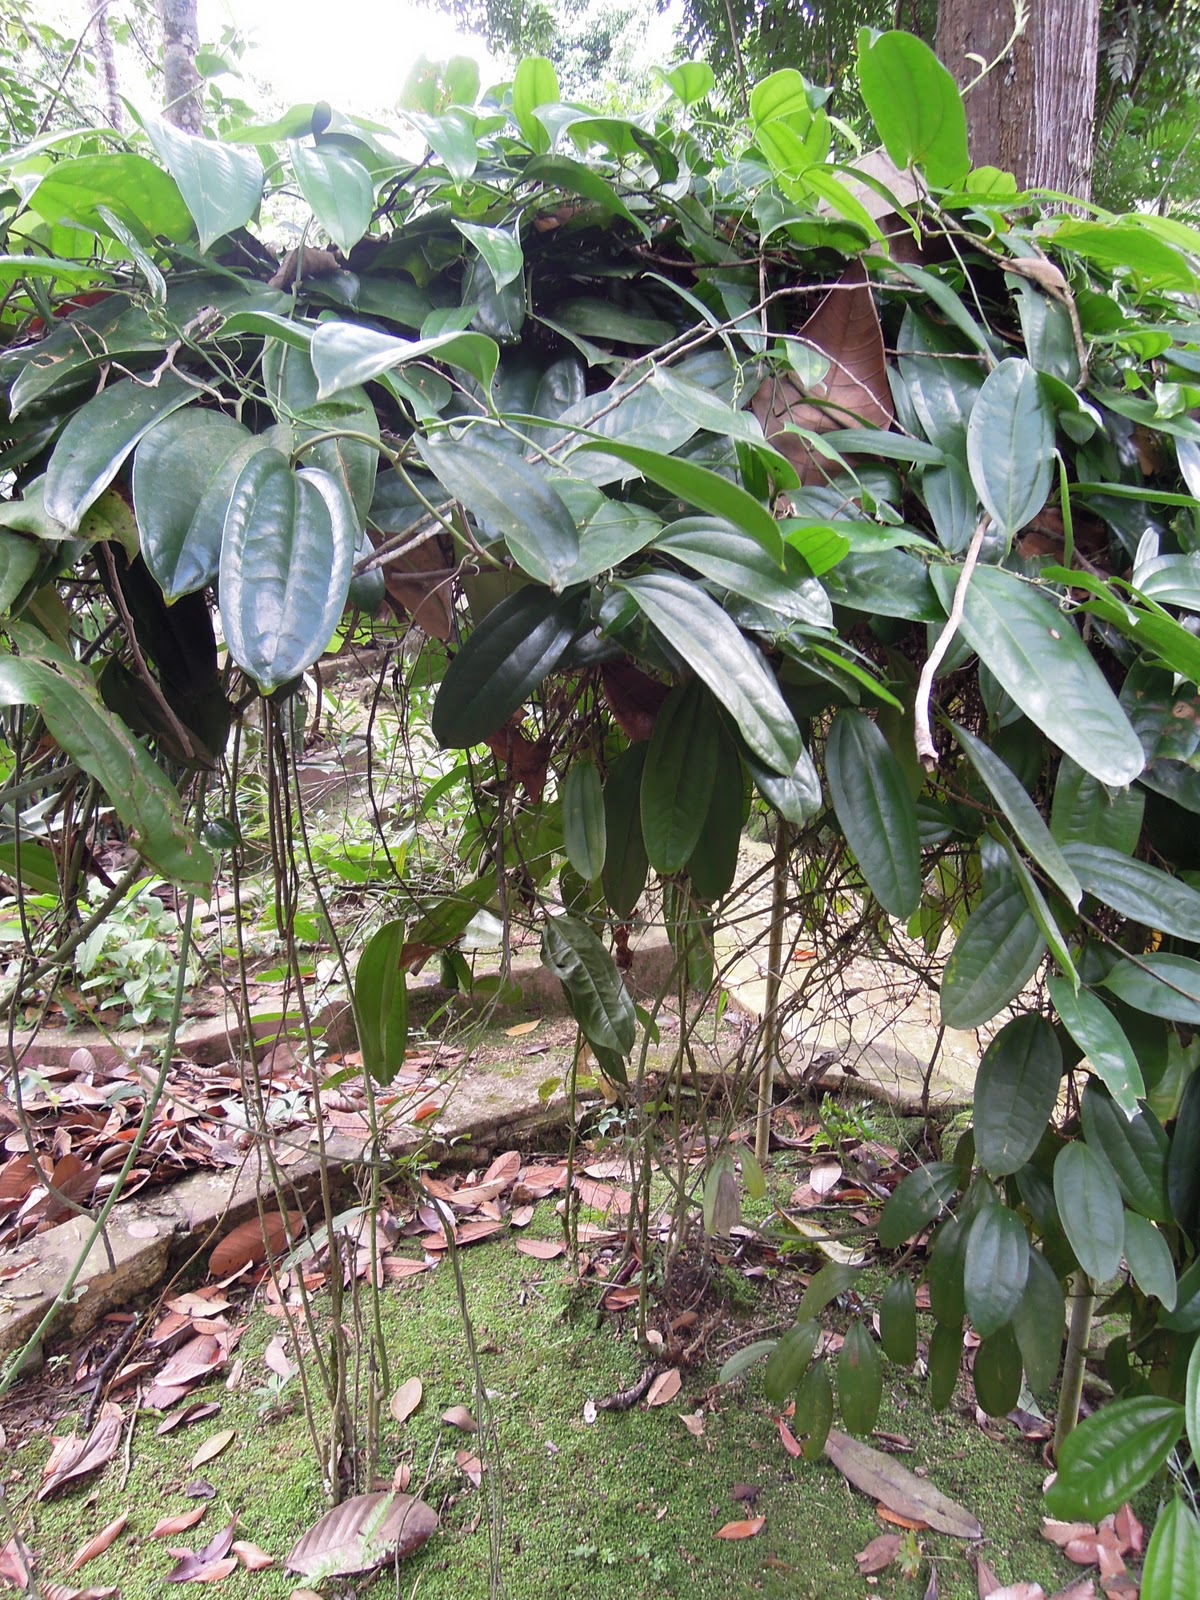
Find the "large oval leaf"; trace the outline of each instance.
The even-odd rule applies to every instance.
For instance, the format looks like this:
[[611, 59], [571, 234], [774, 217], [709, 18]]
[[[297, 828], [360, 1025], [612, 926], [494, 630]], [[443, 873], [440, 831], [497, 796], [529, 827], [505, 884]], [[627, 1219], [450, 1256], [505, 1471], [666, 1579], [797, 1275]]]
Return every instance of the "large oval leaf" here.
[[293, 141], [289, 146], [294, 171], [302, 193], [317, 220], [332, 240], [343, 252], [348, 253], [367, 231], [374, 206], [374, 191], [370, 173], [355, 157], [336, 145], [320, 144], [312, 148]]
[[1135, 1114], [1138, 1101], [1146, 1095], [1143, 1076], [1133, 1048], [1112, 1012], [1089, 990], [1081, 988], [1076, 992], [1068, 980], [1057, 976], [1050, 979], [1048, 985], [1051, 999], [1064, 1026], [1084, 1053], [1096, 1074], [1107, 1087], [1128, 1118]]
[[882, 1396], [882, 1365], [878, 1349], [867, 1328], [861, 1320], [855, 1319], [847, 1330], [838, 1359], [838, 1397], [844, 1426], [851, 1434], [869, 1434], [876, 1424]]
[[[1102, 783], [1122, 788], [1140, 774], [1146, 762], [1140, 741], [1074, 625], [1053, 600], [1005, 569], [992, 566], [977, 566], [968, 589], [961, 632], [1011, 698], [1047, 737]], [[929, 572], [944, 608], [949, 611], [960, 571], [954, 566], [934, 565]]]
[[1103, 986], [1133, 1009], [1168, 1020], [1193, 1025], [1200, 1024], [1200, 963], [1189, 958], [1156, 952], [1118, 961], [1103, 981]]
[[360, 324], [329, 321], [318, 325], [311, 338], [311, 359], [319, 385], [318, 398], [322, 401], [346, 388], [360, 385], [406, 363], [431, 357], [469, 373], [489, 390], [500, 357], [496, 341], [478, 332], [450, 332], [415, 341], [392, 336]]
[[1171, 1146], [1166, 1134], [1155, 1116], [1147, 1109], [1130, 1116], [1118, 1107], [1108, 1093], [1096, 1083], [1088, 1083], [1082, 1098], [1081, 1114], [1085, 1138], [1089, 1147], [1106, 1160], [1128, 1205], [1146, 1217], [1159, 1222], [1170, 1222], [1172, 1217], [1167, 1188], [1168, 1156]]
[[920, 847], [916, 809], [902, 767], [877, 725], [863, 714], [844, 710], [835, 717], [826, 745], [826, 774], [837, 817], [869, 887], [886, 910], [900, 919], [911, 916], [919, 904], [921, 892]]
[[1059, 1450], [1057, 1478], [1045, 1494], [1044, 1505], [1048, 1514], [1059, 1519], [1080, 1519], [1095, 1523], [1117, 1509], [1156, 1474], [1179, 1439], [1184, 1429], [1184, 1407], [1176, 1401], [1140, 1396], [1107, 1402], [1100, 1410], [1080, 1423], [1068, 1436]]
[[354, 978], [354, 1007], [364, 1068], [378, 1084], [387, 1085], [393, 1081], [404, 1062], [408, 1028], [407, 988], [400, 958], [405, 942], [405, 924], [398, 919], [382, 925], [369, 939], [359, 959]]
[[1047, 1126], [1057, 1100], [1062, 1078], [1062, 1054], [1053, 1030], [1043, 1017], [1029, 1012], [1010, 1021], [991, 1042], [982, 1058], [976, 1079], [974, 1129], [976, 1151], [981, 1164], [994, 1178], [1013, 1174], [1031, 1158]]
[[266, 695], [306, 670], [328, 646], [345, 606], [358, 532], [353, 509], [341, 484], [319, 468], [293, 472], [285, 456], [269, 448], [253, 455], [243, 469], [232, 492], [224, 529], [219, 572], [219, 597], [225, 637], [232, 657]]
[[799, 729], [761, 655], [747, 641], [733, 622], [699, 586], [665, 573], [634, 577], [621, 583], [650, 622], [690, 666], [732, 716], [748, 746], [770, 768], [782, 774], [792, 773], [803, 749]]
[[966, 117], [961, 95], [953, 77], [929, 47], [911, 33], [895, 30], [859, 42], [858, 73], [860, 88], [877, 130], [893, 163], [902, 171], [912, 165], [921, 166], [932, 185], [951, 186], [962, 180], [969, 166]]
[[823, 800], [819, 777], [810, 753], [803, 746], [797, 762], [790, 775], [784, 776], [769, 769], [753, 754], [747, 755], [747, 765], [756, 786], [763, 797], [785, 820], [802, 827], [821, 811]]
[[1194, 1071], [1188, 1081], [1183, 1093], [1170, 1144], [1167, 1169], [1167, 1193], [1173, 1217], [1189, 1236], [1194, 1246], [1200, 1243], [1200, 1072]]
[[1050, 820], [1051, 831], [1061, 845], [1077, 840], [1118, 850], [1126, 856], [1132, 855], [1140, 838], [1145, 804], [1145, 791], [1138, 785], [1119, 790], [1107, 788], [1068, 757], [1061, 760], [1055, 783]]
[[543, 589], [528, 587], [505, 599], [479, 623], [452, 661], [439, 690], [432, 717], [432, 730], [442, 747], [463, 748], [480, 743], [505, 724], [545, 678], [564, 653], [578, 625], [579, 601], [572, 596], [558, 597]]
[[293, 1547], [287, 1559], [286, 1570], [319, 1578], [368, 1572], [385, 1562], [398, 1561], [424, 1544], [438, 1526], [438, 1515], [424, 1502], [406, 1494], [376, 1493], [353, 1496], [325, 1514]]
[[1132, 1278], [1144, 1295], [1157, 1298], [1168, 1312], [1174, 1310], [1177, 1300], [1177, 1280], [1175, 1266], [1167, 1240], [1153, 1223], [1136, 1212], [1128, 1211], [1125, 1217], [1124, 1255]]
[[1006, 1416], [1017, 1404], [1020, 1396], [1022, 1375], [1022, 1357], [1011, 1325], [1005, 1325], [989, 1337], [983, 1339], [976, 1353], [973, 1369], [973, 1377], [978, 1405], [985, 1415], [993, 1417]]
[[889, 1359], [901, 1365], [912, 1366], [917, 1354], [917, 1325], [915, 1291], [912, 1279], [905, 1275], [896, 1278], [889, 1284], [880, 1304], [879, 1314], [880, 1342]]
[[949, 1162], [934, 1162], [920, 1167], [907, 1175], [895, 1189], [885, 1205], [878, 1224], [878, 1239], [884, 1249], [893, 1249], [908, 1241], [937, 1216], [948, 1203], [956, 1189], [956, 1168]]
[[542, 961], [563, 985], [571, 1011], [593, 1049], [611, 1051], [625, 1058], [633, 1049], [637, 1021], [633, 1003], [610, 954], [587, 924], [564, 914], [545, 919], [542, 936]]
[[649, 862], [659, 872], [667, 876], [679, 872], [691, 857], [707, 816], [715, 782], [719, 743], [719, 725], [716, 709], [705, 687], [695, 679], [671, 691], [660, 710], [646, 754], [641, 790], [642, 833]]
[[707, 813], [695, 848], [689, 858], [688, 871], [696, 894], [701, 900], [716, 901], [727, 893], [736, 877], [745, 815], [745, 791], [744, 770], [739, 752], [730, 733], [722, 726], [715, 777]]
[[825, 628], [832, 627], [832, 608], [826, 591], [812, 578], [808, 567], [791, 544], [784, 544], [782, 563], [775, 552], [765, 550], [760, 540], [729, 523], [713, 518], [687, 518], [668, 524], [654, 542], [654, 549], [688, 565], [716, 585], [763, 605], [783, 618]]
[[1194, 943], [1200, 943], [1200, 892], [1181, 880], [1145, 862], [1134, 860], [1117, 850], [1090, 843], [1068, 843], [1062, 850], [1087, 893], [1123, 915], [1164, 934]]
[[1025, 1228], [1019, 1217], [1005, 1205], [985, 1204], [969, 1224], [964, 1261], [964, 1292], [967, 1315], [979, 1336], [986, 1340], [1011, 1321], [1023, 1296], [1028, 1275], [1030, 1253]]
[[1053, 1176], [1054, 1194], [1063, 1229], [1083, 1271], [1096, 1283], [1103, 1283], [1115, 1275], [1120, 1264], [1124, 1242], [1124, 1209], [1120, 1192], [1109, 1165], [1079, 1140], [1062, 1147], [1056, 1157]]
[[969, 1029], [987, 1022], [1021, 991], [1045, 953], [1045, 940], [1027, 904], [1021, 885], [1012, 880], [993, 890], [969, 916], [948, 960], [941, 987], [941, 1016], [948, 1028]]
[[617, 917], [627, 918], [631, 915], [645, 887], [648, 871], [648, 860], [641, 827], [640, 792], [647, 745], [641, 742], [632, 745], [611, 765], [604, 788], [604, 802], [607, 848], [602, 880], [608, 904]]
[[191, 135], [157, 118], [145, 118], [143, 124], [155, 149], [175, 180], [196, 225], [201, 251], [206, 251], [222, 236], [245, 225], [257, 210], [263, 192], [264, 170], [256, 151]]
[[1049, 1392], [1057, 1377], [1065, 1326], [1065, 1296], [1059, 1279], [1040, 1250], [1030, 1250], [1025, 1291], [1013, 1318], [1013, 1328], [1031, 1390], [1040, 1395]]
[[563, 786], [562, 811], [564, 847], [571, 865], [587, 883], [601, 876], [606, 854], [606, 837], [604, 799], [599, 773], [594, 761], [585, 758], [575, 761], [568, 772]]
[[[1141, 1576], [1140, 1600], [1190, 1600], [1200, 1592], [1200, 1520], [1195, 1511], [1177, 1494], [1160, 1514], [1148, 1547]], [[1193, 1443], [1193, 1450], [1200, 1448], [1200, 1444]]]
[[987, 378], [973, 406], [967, 432], [967, 460], [973, 484], [987, 512], [1006, 537], [1010, 539], [1043, 508], [1051, 487], [1055, 446], [1054, 415], [1033, 368], [1025, 359], [1012, 357], [1001, 362]]
[[808, 1368], [822, 1331], [819, 1323], [811, 1318], [800, 1321], [783, 1335], [770, 1354], [764, 1376], [764, 1393], [769, 1403], [781, 1408], [798, 1388]]

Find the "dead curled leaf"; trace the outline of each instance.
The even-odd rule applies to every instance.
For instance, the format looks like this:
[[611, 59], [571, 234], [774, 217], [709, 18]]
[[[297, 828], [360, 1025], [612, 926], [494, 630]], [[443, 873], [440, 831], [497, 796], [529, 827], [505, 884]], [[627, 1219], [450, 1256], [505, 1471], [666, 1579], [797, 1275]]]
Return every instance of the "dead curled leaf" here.
[[898, 1555], [901, 1544], [901, 1536], [896, 1534], [881, 1534], [869, 1542], [863, 1550], [856, 1553], [854, 1558], [858, 1566], [859, 1572], [864, 1576], [876, 1574], [886, 1569]]
[[275, 1565], [275, 1558], [255, 1544], [247, 1541], [234, 1541], [231, 1547], [231, 1553], [237, 1557], [248, 1571], [265, 1570]]
[[206, 1582], [219, 1581], [237, 1568], [237, 1558], [228, 1556], [237, 1524], [235, 1517], [205, 1546], [196, 1552], [186, 1551], [179, 1557], [176, 1565], [167, 1576], [166, 1581], [171, 1583]]
[[475, 1487], [480, 1487], [484, 1470], [484, 1466], [480, 1457], [474, 1452], [467, 1448], [456, 1451], [456, 1462], [462, 1472]]
[[716, 1531], [715, 1537], [728, 1540], [742, 1540], [750, 1538], [758, 1534], [765, 1525], [765, 1517], [760, 1516], [746, 1520], [729, 1522]]
[[107, 1400], [101, 1407], [97, 1421], [87, 1438], [56, 1439], [52, 1443], [51, 1454], [43, 1471], [43, 1481], [38, 1492], [38, 1499], [43, 1500], [62, 1486], [107, 1464], [114, 1454], [121, 1436], [124, 1418], [121, 1408], [113, 1402]]
[[658, 1376], [651, 1385], [646, 1397], [646, 1406], [657, 1407], [667, 1404], [679, 1394], [682, 1386], [682, 1378], [678, 1369], [669, 1368]]
[[286, 1213], [270, 1212], [263, 1218], [256, 1216], [234, 1228], [214, 1249], [209, 1260], [209, 1272], [212, 1277], [223, 1279], [249, 1265], [257, 1265], [288, 1247], [288, 1235], [297, 1240], [304, 1230], [305, 1218], [301, 1211], [290, 1211]]
[[129, 1512], [125, 1511], [85, 1543], [75, 1554], [66, 1569], [69, 1575], [78, 1571], [89, 1562], [106, 1551], [125, 1528], [129, 1518]]
[[477, 1425], [469, 1410], [461, 1404], [449, 1408], [442, 1416], [443, 1422], [458, 1428], [465, 1432], [472, 1433], [477, 1432]]
[[402, 1558], [422, 1546], [438, 1526], [438, 1515], [422, 1500], [407, 1495], [384, 1492], [354, 1496], [324, 1515], [294, 1546], [287, 1559], [286, 1570], [304, 1575], [339, 1576], [368, 1572], [385, 1561]]
[[560, 1241], [530, 1238], [516, 1240], [515, 1245], [517, 1251], [531, 1258], [544, 1261], [555, 1259], [563, 1255], [566, 1246]]

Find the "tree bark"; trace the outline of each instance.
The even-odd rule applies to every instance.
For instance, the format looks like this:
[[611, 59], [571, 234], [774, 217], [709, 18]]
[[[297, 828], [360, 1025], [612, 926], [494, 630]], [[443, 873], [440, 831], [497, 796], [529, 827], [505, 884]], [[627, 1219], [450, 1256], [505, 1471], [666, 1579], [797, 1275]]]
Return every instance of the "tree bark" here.
[[202, 132], [199, 76], [194, 63], [199, 44], [196, 0], [159, 0], [158, 7], [163, 36], [164, 116], [183, 131], [198, 135]]
[[100, 10], [96, 18], [96, 51], [104, 87], [104, 102], [106, 115], [111, 127], [119, 133], [123, 128], [123, 118], [113, 42], [107, 19], [107, 3]]
[[[1090, 197], [1099, 29], [1099, 0], [1031, 0], [1028, 26], [1007, 56], [965, 96], [972, 152], [975, 165], [992, 165], [1013, 172], [1022, 187], [1046, 188], [1084, 199]], [[967, 59], [970, 52], [990, 63], [1003, 48], [1012, 28], [1013, 6], [989, 0], [938, 0], [936, 51], [962, 88], [979, 72], [978, 63]]]

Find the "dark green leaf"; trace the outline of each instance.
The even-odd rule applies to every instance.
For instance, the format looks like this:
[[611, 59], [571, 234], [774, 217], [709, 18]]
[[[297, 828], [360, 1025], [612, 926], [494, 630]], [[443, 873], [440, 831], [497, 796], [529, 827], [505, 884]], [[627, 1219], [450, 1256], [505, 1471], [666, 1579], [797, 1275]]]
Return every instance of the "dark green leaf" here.
[[145, 118], [144, 125], [152, 144], [175, 180], [196, 225], [201, 251], [207, 251], [217, 239], [247, 223], [256, 211], [262, 196], [264, 177], [263, 166], [255, 150], [242, 150], [225, 143], [193, 136], [157, 118]]
[[1044, 1506], [1048, 1515], [1062, 1519], [1078, 1519], [1096, 1523], [1126, 1502], [1158, 1472], [1184, 1431], [1184, 1407], [1175, 1401], [1139, 1396], [1108, 1402], [1099, 1411], [1082, 1421], [1068, 1436], [1059, 1450], [1057, 1479], [1045, 1493]]
[[1079, 842], [1066, 844], [1063, 851], [1086, 891], [1104, 904], [1147, 927], [1192, 943], [1200, 943], [1200, 893], [1182, 881], [1146, 863], [1133, 860], [1116, 850], [1095, 844]]
[[1125, 1218], [1124, 1256], [1132, 1278], [1144, 1295], [1157, 1298], [1168, 1312], [1176, 1308], [1177, 1284], [1175, 1267], [1167, 1241], [1153, 1222], [1133, 1211], [1127, 1211]]
[[975, 402], [967, 431], [967, 458], [972, 480], [982, 503], [995, 524], [1009, 540], [1034, 517], [1045, 504], [1052, 482], [1055, 442], [1053, 413], [1030, 362], [1013, 356], [1003, 361], [987, 378]]
[[455, 109], [438, 116], [408, 110], [405, 114], [444, 166], [455, 184], [462, 184], [474, 174], [479, 158], [479, 149], [471, 114], [465, 111]]
[[757, 538], [717, 518], [686, 518], [669, 524], [654, 540], [654, 549], [691, 567], [713, 583], [767, 607], [782, 618], [824, 628], [832, 626], [832, 612], [826, 591], [809, 575], [807, 565], [790, 545], [785, 545], [782, 565], [777, 553], [767, 552]]
[[1048, 984], [1051, 999], [1062, 1022], [1127, 1117], [1133, 1117], [1138, 1102], [1145, 1094], [1144, 1080], [1133, 1048], [1113, 1014], [1091, 991], [1081, 988], [1076, 992], [1066, 979], [1052, 977]]
[[1060, 763], [1052, 801], [1051, 830], [1061, 845], [1077, 840], [1118, 850], [1124, 855], [1132, 855], [1140, 836], [1145, 802], [1145, 791], [1135, 786], [1110, 790], [1065, 756]]
[[717, 1384], [725, 1385], [740, 1377], [755, 1363], [771, 1353], [777, 1346], [779, 1341], [771, 1339], [754, 1342], [734, 1354], [723, 1364], [718, 1374]]
[[964, 1281], [965, 1254], [969, 1231], [969, 1217], [953, 1216], [946, 1219], [934, 1233], [927, 1266], [927, 1277], [931, 1310], [937, 1322], [949, 1327], [961, 1328], [966, 1312]]
[[359, 1030], [359, 1044], [365, 1069], [376, 1082], [385, 1086], [393, 1081], [403, 1064], [408, 1034], [408, 1009], [406, 981], [399, 961], [405, 941], [405, 925], [400, 919], [384, 923], [369, 939], [359, 959], [354, 978], [355, 1015]]
[[930, 1340], [928, 1364], [930, 1406], [936, 1412], [946, 1409], [953, 1398], [959, 1379], [964, 1338], [962, 1326], [939, 1323], [934, 1329]]
[[[1200, 1519], [1193, 1510], [1177, 1493], [1160, 1513], [1148, 1546], [1140, 1582], [1140, 1600], [1190, 1600], [1200, 1592]], [[1193, 1443], [1193, 1454], [1200, 1450], [1200, 1443]]]
[[[107, 207], [138, 233], [181, 241], [191, 235], [191, 218], [177, 182], [145, 157], [127, 152], [80, 156], [55, 162], [33, 189], [29, 201], [30, 209], [51, 224], [63, 223], [104, 232], [99, 208]], [[22, 273], [38, 270], [27, 263], [35, 258], [19, 257]], [[69, 270], [65, 262], [56, 268], [56, 273]]]
[[1003, 1204], [983, 1205], [969, 1225], [964, 1260], [964, 1292], [967, 1314], [977, 1333], [986, 1340], [1011, 1321], [1023, 1296], [1028, 1275], [1030, 1251], [1025, 1228], [1019, 1217]]
[[860, 1276], [861, 1268], [841, 1262], [832, 1261], [826, 1263], [814, 1276], [806, 1288], [797, 1312], [798, 1320], [816, 1318], [822, 1310], [838, 1296], [854, 1285]]
[[641, 792], [642, 833], [650, 865], [664, 875], [674, 875], [686, 865], [698, 840], [708, 812], [715, 780], [719, 745], [719, 725], [715, 705], [700, 681], [694, 679], [672, 690], [659, 711], [646, 755]]
[[879, 1244], [885, 1249], [894, 1249], [911, 1239], [939, 1214], [956, 1191], [956, 1174], [954, 1166], [947, 1162], [935, 1162], [918, 1168], [903, 1179], [889, 1198], [881, 1214], [878, 1227]]
[[331, 239], [344, 253], [348, 253], [367, 231], [374, 207], [374, 188], [370, 174], [360, 161], [337, 145], [325, 143], [310, 147], [292, 142], [290, 149], [293, 167], [301, 192], [316, 218]]
[[1193, 1071], [1184, 1090], [1171, 1139], [1167, 1170], [1167, 1194], [1174, 1218], [1189, 1236], [1194, 1246], [1200, 1243], [1200, 1071]]
[[1056, 1036], [1044, 1017], [1028, 1012], [1008, 1022], [989, 1045], [981, 1061], [976, 1080], [974, 1129], [976, 1149], [980, 1162], [994, 1178], [1013, 1174], [1031, 1158], [1041, 1139], [1057, 1101], [1062, 1075], [1062, 1055]]
[[1147, 1109], [1130, 1116], [1120, 1109], [1108, 1093], [1096, 1083], [1088, 1083], [1082, 1098], [1081, 1113], [1085, 1137], [1089, 1146], [1106, 1160], [1128, 1205], [1147, 1217], [1160, 1222], [1169, 1222], [1172, 1216], [1167, 1190], [1168, 1138], [1154, 1114]]
[[1103, 981], [1103, 986], [1132, 1008], [1164, 1019], [1193, 1025], [1200, 1024], [1200, 963], [1188, 958], [1160, 953], [1152, 953], [1118, 961]]
[[833, 1414], [833, 1389], [826, 1361], [820, 1359], [808, 1370], [796, 1391], [793, 1425], [797, 1433], [802, 1434], [802, 1450], [805, 1460], [814, 1461], [820, 1458], [832, 1424]]
[[648, 861], [641, 828], [640, 793], [647, 748], [646, 743], [637, 743], [630, 746], [611, 766], [604, 788], [605, 823], [608, 843], [602, 879], [606, 898], [615, 915], [626, 919], [631, 915], [645, 887], [648, 870]]
[[28, 839], [22, 839], [19, 850], [15, 843], [0, 844], [0, 871], [6, 878], [22, 884], [35, 893], [58, 897], [60, 887], [57, 860], [52, 849]]
[[833, 804], [843, 831], [869, 887], [884, 908], [894, 916], [907, 919], [916, 910], [921, 894], [920, 846], [916, 811], [903, 769], [877, 725], [863, 714], [842, 710], [834, 719], [826, 745], [826, 774]]
[[1030, 1249], [1028, 1271], [1024, 1294], [1013, 1318], [1013, 1329], [1021, 1354], [1030, 1390], [1039, 1395], [1048, 1394], [1057, 1377], [1065, 1326], [1065, 1296], [1059, 1279], [1041, 1251]]
[[610, 1051], [627, 1058], [633, 1048], [636, 1029], [635, 1009], [610, 953], [586, 924], [568, 915], [547, 917], [542, 932], [542, 963], [562, 981], [572, 1013], [592, 1047]]
[[745, 812], [745, 781], [741, 757], [732, 737], [722, 723], [717, 764], [710, 801], [696, 846], [689, 858], [688, 870], [695, 893], [702, 901], [715, 901], [723, 897], [733, 884], [737, 872]]
[[852, 1434], [869, 1434], [875, 1426], [882, 1397], [882, 1366], [879, 1353], [871, 1334], [861, 1320], [856, 1319], [848, 1327], [838, 1359], [838, 1398], [844, 1427]]
[[764, 1377], [764, 1395], [771, 1405], [782, 1408], [798, 1388], [808, 1368], [821, 1334], [821, 1327], [816, 1321], [806, 1320], [799, 1322], [782, 1337], [769, 1356]]
[[973, 1370], [973, 1376], [977, 1402], [986, 1416], [1003, 1417], [1016, 1406], [1020, 1397], [1022, 1376], [1022, 1356], [1011, 1325], [1005, 1325], [983, 1340], [976, 1352]]
[[880, 1340], [884, 1351], [892, 1361], [904, 1366], [910, 1366], [916, 1361], [917, 1347], [917, 1328], [915, 1290], [912, 1280], [907, 1275], [892, 1279], [882, 1299], [879, 1312]]
[[479, 332], [453, 331], [414, 341], [388, 335], [369, 327], [336, 321], [322, 323], [311, 336], [311, 359], [319, 384], [318, 399], [324, 401], [345, 388], [355, 387], [414, 360], [434, 359], [467, 372], [489, 390], [500, 358], [496, 341]]
[[563, 788], [562, 801], [562, 815], [564, 846], [570, 863], [585, 881], [591, 882], [600, 876], [604, 866], [606, 850], [604, 799], [599, 773], [594, 761], [585, 758], [575, 761], [568, 772]]
[[1115, 1275], [1119, 1266], [1124, 1244], [1124, 1210], [1121, 1196], [1110, 1166], [1082, 1142], [1076, 1141], [1064, 1146], [1056, 1156], [1053, 1177], [1054, 1193], [1060, 1219], [1068, 1240], [1083, 1271], [1097, 1283], [1104, 1283]]
[[948, 1027], [964, 1030], [977, 1027], [990, 1020], [1023, 989], [1045, 953], [1045, 940], [1026, 902], [1020, 883], [1010, 880], [992, 891], [968, 917], [947, 963], [941, 987], [941, 1017]]
[[578, 625], [579, 603], [573, 596], [558, 597], [543, 589], [526, 587], [505, 599], [479, 623], [452, 661], [439, 690], [432, 717], [432, 730], [442, 747], [463, 748], [480, 743], [505, 724], [539, 686], [563, 655]]
[[791, 774], [785, 777], [767, 768], [752, 754], [747, 755], [747, 765], [756, 786], [766, 801], [787, 821], [797, 826], [803, 826], [820, 812], [823, 802], [819, 778], [811, 756], [806, 748], [802, 748], [800, 756]]

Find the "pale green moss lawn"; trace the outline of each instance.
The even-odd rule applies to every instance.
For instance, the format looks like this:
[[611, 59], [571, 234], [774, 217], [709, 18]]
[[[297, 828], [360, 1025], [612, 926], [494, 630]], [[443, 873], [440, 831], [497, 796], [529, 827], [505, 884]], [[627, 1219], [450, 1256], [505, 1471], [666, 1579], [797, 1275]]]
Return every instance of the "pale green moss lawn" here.
[[[632, 1382], [643, 1366], [631, 1332], [572, 1303], [561, 1260], [540, 1264], [501, 1241], [462, 1252], [464, 1278], [483, 1372], [498, 1427], [503, 1508], [498, 1554], [509, 1600], [661, 1600], [665, 1596], [764, 1596], [790, 1600], [921, 1599], [929, 1577], [928, 1560], [914, 1580], [898, 1576], [894, 1567], [868, 1585], [852, 1559], [882, 1528], [872, 1504], [847, 1486], [831, 1466], [789, 1459], [761, 1394], [761, 1368], [730, 1389], [713, 1391], [714, 1365], [688, 1371], [678, 1400], [658, 1409], [604, 1413], [589, 1427], [583, 1405]], [[235, 1393], [212, 1384], [220, 1415], [158, 1439], [155, 1415], [138, 1419], [126, 1484], [120, 1456], [98, 1477], [30, 1510], [48, 1444], [43, 1436], [10, 1451], [6, 1472], [10, 1508], [24, 1523], [47, 1578], [62, 1578], [66, 1560], [85, 1538], [127, 1509], [129, 1530], [73, 1582], [120, 1585], [123, 1600], [187, 1593], [164, 1584], [172, 1559], [148, 1533], [158, 1519], [194, 1504], [181, 1494], [203, 1438], [235, 1426], [238, 1438], [201, 1472], [218, 1492], [200, 1526], [168, 1543], [201, 1546], [236, 1513], [239, 1533], [276, 1556], [279, 1564], [266, 1572], [236, 1572], [214, 1589], [225, 1600], [284, 1598], [305, 1581], [283, 1573], [282, 1558], [323, 1510], [301, 1415], [261, 1418], [262, 1350], [280, 1324], [256, 1313], [240, 1347], [247, 1378]], [[422, 1600], [485, 1600], [489, 1593], [488, 1497], [467, 1484], [453, 1458], [467, 1438], [438, 1419], [455, 1402], [474, 1408], [474, 1389], [451, 1268], [447, 1265], [385, 1292], [385, 1323], [394, 1384], [415, 1374], [425, 1383], [424, 1405], [402, 1428], [386, 1419], [386, 1469], [408, 1458], [413, 1485], [442, 1516], [442, 1527], [422, 1550], [368, 1587], [326, 1582], [326, 1594], [417, 1595]], [[1037, 1579], [1049, 1594], [1079, 1573], [1038, 1537], [1041, 1466], [1035, 1447], [1007, 1428], [999, 1445], [974, 1426], [972, 1403], [933, 1418], [914, 1376], [889, 1367], [882, 1428], [908, 1436], [916, 1448], [905, 1460], [975, 1512], [988, 1535], [984, 1555], [1003, 1580]], [[941, 1600], [974, 1600], [977, 1585], [968, 1548], [952, 1540], [924, 1533], [924, 1550], [936, 1560]], [[757, 1484], [764, 1531], [743, 1543], [718, 1540], [715, 1530], [747, 1513], [729, 1498], [736, 1483]], [[703, 1404], [705, 1436], [694, 1439], [679, 1419]], [[552, 1233], [554, 1221], [546, 1204], [530, 1230]], [[738, 1330], [727, 1323], [716, 1338], [723, 1343]]]

